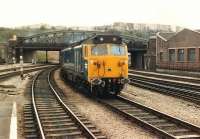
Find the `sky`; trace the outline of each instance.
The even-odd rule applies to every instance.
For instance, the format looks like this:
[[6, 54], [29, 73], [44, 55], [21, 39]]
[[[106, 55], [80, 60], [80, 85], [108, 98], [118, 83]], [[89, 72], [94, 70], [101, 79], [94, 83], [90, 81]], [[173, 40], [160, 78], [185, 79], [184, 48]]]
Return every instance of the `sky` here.
[[144, 23], [153, 23], [164, 24], [177, 25], [188, 28], [193, 29], [200, 29], [200, 0], [0, 0], [0, 26], [7, 27], [16, 27], [28, 25], [44, 23], [56, 26], [58, 25], [71, 26], [91, 26], [112, 24], [114, 22], [121, 22]]

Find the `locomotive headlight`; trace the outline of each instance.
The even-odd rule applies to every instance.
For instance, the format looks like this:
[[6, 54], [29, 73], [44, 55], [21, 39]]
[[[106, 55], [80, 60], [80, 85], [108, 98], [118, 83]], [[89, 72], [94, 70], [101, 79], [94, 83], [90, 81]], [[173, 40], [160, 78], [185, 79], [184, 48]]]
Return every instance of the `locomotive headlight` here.
[[95, 65], [97, 65], [98, 62], [95, 60], [90, 60], [90, 64]]
[[126, 60], [123, 62], [126, 64], [128, 64], [128, 61]]
[[95, 62], [92, 60], [90, 60], [90, 64], [93, 64]]

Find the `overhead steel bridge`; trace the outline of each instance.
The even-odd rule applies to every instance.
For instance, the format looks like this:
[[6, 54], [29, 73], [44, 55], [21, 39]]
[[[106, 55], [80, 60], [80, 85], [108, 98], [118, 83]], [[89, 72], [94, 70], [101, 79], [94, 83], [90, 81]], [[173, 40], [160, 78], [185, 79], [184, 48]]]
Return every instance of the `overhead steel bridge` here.
[[147, 40], [133, 35], [125, 35], [122, 33], [115, 33], [107, 32], [93, 31], [73, 30], [74, 31], [65, 30], [62, 30], [58, 31], [54, 31], [42, 33], [37, 34], [29, 36], [20, 36], [15, 40], [10, 40], [9, 43], [9, 50], [10, 54], [9, 56], [11, 60], [13, 56], [14, 57], [18, 58], [18, 55], [23, 55], [24, 52], [31, 51], [39, 50], [46, 51], [59, 51], [65, 48], [79, 43], [84, 40], [99, 34], [113, 34], [121, 36], [124, 42], [127, 43], [129, 52], [131, 52], [135, 50], [145, 50], [147, 45]]
[[[31, 36], [21, 37], [17, 37], [17, 39], [15, 43], [14, 42], [14, 46], [17, 50], [17, 48], [31, 49], [38, 50], [60, 50], [69, 46], [73, 45], [98, 34], [112, 34], [108, 32], [86, 31], [74, 31], [62, 30], [60, 31], [56, 31], [48, 32], [37, 34]], [[136, 37], [138, 36], [125, 35], [118, 33], [111, 33], [113, 34], [121, 36], [124, 42], [128, 44], [130, 43], [134, 44], [136, 42], [140, 42], [144, 44], [144, 46], [147, 42], [147, 40], [142, 38]]]

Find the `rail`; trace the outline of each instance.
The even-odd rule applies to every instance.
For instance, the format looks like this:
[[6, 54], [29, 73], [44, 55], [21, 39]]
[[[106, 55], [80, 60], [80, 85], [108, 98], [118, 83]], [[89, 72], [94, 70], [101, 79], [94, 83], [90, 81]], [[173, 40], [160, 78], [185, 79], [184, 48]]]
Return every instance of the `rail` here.
[[[76, 115], [63, 101], [60, 97], [58, 92], [54, 89], [54, 87], [51, 82], [51, 74], [52, 72], [55, 68], [48, 69], [50, 70], [40, 72], [34, 79], [32, 83], [32, 102], [37, 123], [39, 129], [39, 133], [42, 139], [44, 139], [49, 137], [70, 136], [68, 137], [73, 136], [86, 137], [90, 139], [97, 139], [97, 135], [88, 129], [88, 128]], [[53, 124], [45, 124], [46, 119], [48, 121], [54, 121]], [[65, 122], [61, 123], [55, 124], [56, 120], [60, 120]], [[59, 125], [64, 127], [59, 127], [59, 129], [55, 128]], [[45, 79], [46, 73], [47, 75], [47, 82]], [[44, 91], [35, 91], [36, 89], [42, 90]], [[51, 110], [51, 113], [46, 112]], [[60, 111], [56, 113], [54, 111]], [[50, 129], [46, 127], [51, 127]], [[40, 86], [45, 86], [45, 89], [44, 87]], [[71, 125], [71, 127], [67, 126]], [[59, 130], [59, 133], [55, 133], [58, 132]], [[40, 83], [43, 82], [43, 84]]]
[[161, 137], [174, 139], [178, 139], [182, 138], [187, 139], [200, 138], [200, 127], [179, 119], [163, 113], [161, 112], [141, 104], [128, 99], [121, 96], [117, 96], [116, 98], [106, 99], [108, 100], [98, 99], [98, 101], [99, 101], [116, 112], [137, 123], [143, 127], [148, 129], [160, 135]]

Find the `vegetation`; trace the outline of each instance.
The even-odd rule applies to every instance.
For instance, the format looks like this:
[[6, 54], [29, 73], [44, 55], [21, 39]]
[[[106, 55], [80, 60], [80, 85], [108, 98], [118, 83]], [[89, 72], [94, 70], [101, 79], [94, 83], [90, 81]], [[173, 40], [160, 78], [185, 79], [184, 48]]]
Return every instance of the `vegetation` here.
[[38, 51], [36, 54], [37, 62], [45, 62], [46, 60], [46, 52], [44, 51]]
[[[39, 63], [42, 62], [40, 63], [46, 62], [46, 52], [44, 51], [37, 51], [36, 56], [37, 63], [38, 61]], [[59, 52], [55, 51], [49, 51], [48, 54], [48, 61], [58, 61], [59, 59]]]
[[42, 26], [38, 29], [34, 29], [27, 27], [21, 28], [17, 28], [11, 29], [13, 28], [8, 28], [0, 27], [0, 42], [7, 42], [11, 37], [12, 39], [13, 35], [20, 36], [29, 36], [35, 34], [44, 32], [52, 30], [53, 29], [48, 29]]

